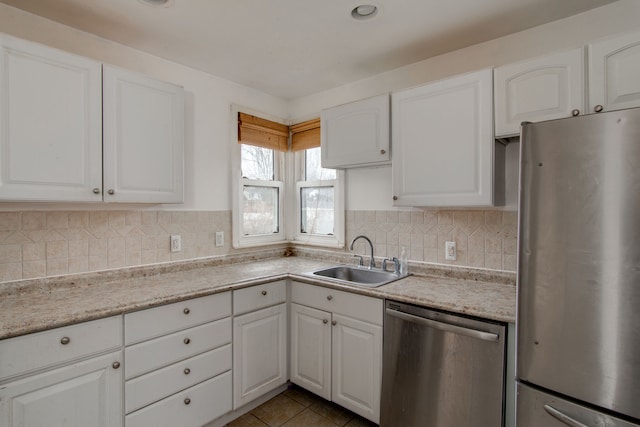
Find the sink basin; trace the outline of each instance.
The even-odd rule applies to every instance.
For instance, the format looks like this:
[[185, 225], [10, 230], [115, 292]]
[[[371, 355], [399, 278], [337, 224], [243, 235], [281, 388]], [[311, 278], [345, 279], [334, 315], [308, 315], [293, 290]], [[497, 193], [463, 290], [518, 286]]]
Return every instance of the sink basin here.
[[344, 265], [341, 265], [315, 271], [307, 274], [314, 276], [318, 276], [354, 285], [376, 288], [407, 276], [379, 270], [369, 269], [362, 267]]

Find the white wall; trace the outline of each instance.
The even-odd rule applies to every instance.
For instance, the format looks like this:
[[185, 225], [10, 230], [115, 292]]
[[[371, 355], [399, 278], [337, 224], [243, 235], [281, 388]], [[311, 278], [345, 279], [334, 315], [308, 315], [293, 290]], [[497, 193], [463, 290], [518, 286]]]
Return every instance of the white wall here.
[[[380, 94], [410, 87], [475, 70], [507, 64], [543, 55], [552, 51], [567, 50], [582, 46], [593, 40], [617, 34], [640, 30], [640, 0], [621, 0], [612, 4], [561, 20], [432, 58], [403, 67], [366, 79], [292, 101], [289, 106], [292, 117], [310, 117], [325, 108]], [[346, 210], [392, 210], [391, 167], [382, 167], [374, 169], [351, 169], [347, 171]], [[506, 169], [507, 181], [505, 209], [512, 210], [516, 209], [518, 144], [509, 144], [506, 154], [507, 162]]]
[[[231, 104], [237, 104], [278, 117], [288, 118], [288, 106], [285, 101], [250, 88], [177, 64], [39, 17], [0, 3], [0, 31], [5, 33], [132, 70], [183, 86], [186, 92], [185, 141], [185, 205], [166, 205], [167, 209], [231, 210], [230, 181], [230, 128], [232, 121], [230, 109]], [[59, 205], [0, 203], [0, 210], [27, 209], [121, 209], [122, 207], [103, 204]]]

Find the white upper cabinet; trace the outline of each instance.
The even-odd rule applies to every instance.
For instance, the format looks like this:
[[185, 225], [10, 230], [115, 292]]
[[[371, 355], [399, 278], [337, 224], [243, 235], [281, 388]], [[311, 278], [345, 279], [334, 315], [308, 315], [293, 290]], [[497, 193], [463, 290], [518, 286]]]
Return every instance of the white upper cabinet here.
[[390, 139], [389, 122], [390, 118], [389, 103], [389, 94], [377, 96], [327, 109], [321, 112], [321, 136], [322, 168], [345, 168], [388, 164], [390, 160]]
[[392, 137], [394, 145], [392, 168], [394, 206], [491, 206], [493, 202], [494, 151], [492, 69], [485, 69], [392, 94]]
[[180, 87], [125, 70], [105, 65], [103, 69], [104, 91], [104, 201], [109, 202], [177, 203], [183, 202], [183, 151], [184, 129], [184, 90]]
[[5, 35], [0, 36], [0, 199], [38, 201], [50, 200], [71, 201], [102, 201], [102, 196], [101, 63]]
[[584, 50], [580, 48], [496, 68], [494, 72], [495, 92], [495, 133], [497, 137], [519, 135], [521, 122], [530, 121], [534, 122], [567, 117], [583, 113], [585, 103], [584, 96]]
[[640, 106], [640, 33], [634, 33], [593, 43], [588, 46], [589, 70], [589, 112], [595, 112], [615, 110]]

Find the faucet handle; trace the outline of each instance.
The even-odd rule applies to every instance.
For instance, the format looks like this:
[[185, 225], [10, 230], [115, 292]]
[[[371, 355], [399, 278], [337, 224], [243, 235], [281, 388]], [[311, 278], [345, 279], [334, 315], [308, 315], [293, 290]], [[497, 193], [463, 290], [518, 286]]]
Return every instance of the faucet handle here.
[[354, 258], [358, 258], [358, 264], [359, 266], [363, 266], [363, 256], [355, 254], [353, 256]]
[[400, 274], [400, 262], [398, 258], [396, 257], [392, 257], [394, 258], [385, 258], [382, 263], [382, 270], [387, 271], [387, 261], [392, 261], [394, 264], [394, 273], [396, 274]]

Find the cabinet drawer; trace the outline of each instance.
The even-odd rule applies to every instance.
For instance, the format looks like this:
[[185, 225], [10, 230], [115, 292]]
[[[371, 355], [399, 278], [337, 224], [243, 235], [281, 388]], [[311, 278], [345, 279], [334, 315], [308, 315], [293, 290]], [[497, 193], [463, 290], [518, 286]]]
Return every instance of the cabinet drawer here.
[[111, 317], [17, 337], [0, 341], [0, 353], [1, 357], [0, 370], [0, 379], [10, 377], [37, 369], [49, 367], [57, 364], [122, 346], [122, 316]]
[[286, 301], [286, 281], [282, 280], [276, 282], [268, 283], [254, 286], [234, 291], [233, 296], [233, 308], [234, 316], [262, 308], [278, 304]]
[[159, 307], [136, 312], [125, 315], [125, 344], [130, 344], [163, 335], [197, 325], [230, 316], [231, 306], [231, 295], [229, 291], [224, 293], [217, 294], [166, 305]]
[[125, 375], [126, 379], [140, 375], [221, 346], [231, 342], [232, 327], [230, 317], [209, 323], [131, 346], [125, 349]]
[[231, 397], [232, 383], [231, 371], [218, 376], [126, 416], [124, 424], [128, 427], [169, 426], [192, 427], [199, 427], [219, 417], [232, 409], [232, 401]]
[[292, 282], [292, 302], [330, 312], [344, 315], [379, 325], [382, 325], [383, 315], [383, 302], [381, 299], [365, 296], [328, 288], [296, 282]]
[[125, 387], [125, 412], [129, 413], [215, 376], [231, 369], [232, 365], [232, 358], [231, 343], [222, 347], [174, 364], [126, 382]]

